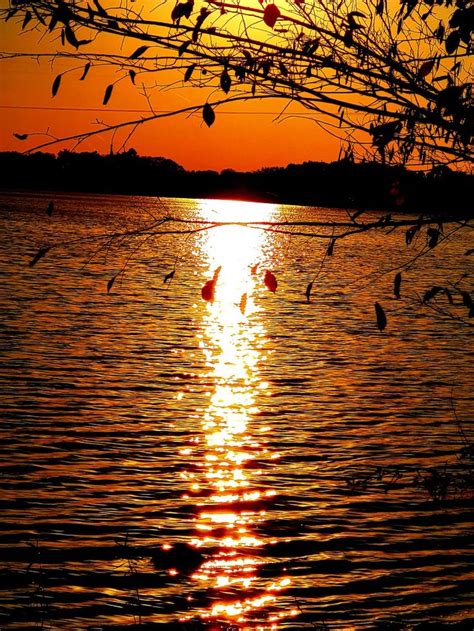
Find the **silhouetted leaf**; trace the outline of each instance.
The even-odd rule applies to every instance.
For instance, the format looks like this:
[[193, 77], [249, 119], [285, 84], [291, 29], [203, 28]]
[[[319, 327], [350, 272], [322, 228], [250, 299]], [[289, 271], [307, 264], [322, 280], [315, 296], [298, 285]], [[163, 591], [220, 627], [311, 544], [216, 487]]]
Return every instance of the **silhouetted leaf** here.
[[220, 84], [221, 88], [226, 94], [229, 92], [231, 85], [231, 79], [227, 69], [224, 69], [221, 75], [220, 80]]
[[430, 60], [423, 62], [418, 71], [417, 76], [420, 80], [421, 79], [425, 77], [429, 74], [430, 74], [433, 69], [435, 65], [435, 60]]
[[53, 97], [56, 96], [60, 86], [62, 77], [62, 74], [58, 74], [60, 75], [57, 75], [53, 82], [52, 87], [52, 95]]
[[415, 235], [418, 230], [418, 226], [412, 226], [406, 231], [405, 236], [405, 240], [407, 245], [410, 245]]
[[23, 141], [27, 139], [28, 138], [28, 134], [14, 133], [14, 137], [21, 141]]
[[376, 14], [378, 15], [382, 15], [384, 10], [385, 4], [385, 0], [379, 0], [376, 7]]
[[447, 297], [450, 304], [453, 305], [454, 305], [454, 302], [453, 297], [451, 291], [447, 288], [445, 288], [444, 291]]
[[203, 112], [202, 113], [204, 122], [205, 122], [208, 127], [212, 126], [215, 120], [215, 115], [214, 111], [212, 107], [209, 103], [206, 103], [203, 108]]
[[430, 248], [434, 248], [438, 243], [440, 232], [438, 229], [432, 228], [428, 228], [427, 231], [428, 243], [428, 247]]
[[461, 37], [459, 31], [455, 30], [449, 34], [445, 41], [445, 46], [447, 54], [451, 54], [456, 51], [460, 43]]
[[200, 14], [197, 19], [192, 34], [192, 40], [195, 44], [197, 42], [200, 29], [203, 23], [207, 16], [209, 16], [211, 12], [207, 9], [203, 7], [204, 8], [201, 8]]
[[402, 276], [400, 272], [398, 272], [395, 277], [394, 282], [394, 294], [397, 299], [400, 299], [400, 290], [401, 286]]
[[136, 85], [135, 84], [136, 74], [136, 71], [132, 69], [129, 70], [129, 74], [132, 84]]
[[263, 17], [265, 24], [271, 28], [273, 28], [278, 18], [281, 14], [279, 8], [274, 4], [270, 4], [265, 7]]
[[196, 64], [191, 64], [186, 70], [184, 76], [184, 81], [187, 82], [191, 77], [194, 70], [196, 66]]
[[129, 59], [136, 59], [143, 55], [147, 50], [148, 50], [149, 46], [140, 46], [130, 55]]
[[78, 41], [75, 34], [73, 30], [69, 24], [66, 24], [65, 29], [65, 37], [69, 44], [71, 44], [73, 47], [78, 48]]
[[173, 278], [175, 274], [175, 270], [172, 270], [172, 271], [165, 275], [164, 278], [163, 283], [165, 284], [173, 279]]
[[104, 94], [103, 103], [104, 107], [109, 101], [113, 90], [114, 84], [111, 84], [107, 86]]
[[239, 307], [242, 314], [242, 315], [245, 314], [246, 307], [247, 303], [247, 293], [243, 293], [240, 300]]
[[186, 41], [181, 44], [178, 49], [178, 55], [181, 57], [186, 51], [191, 44], [191, 41]]
[[333, 254], [334, 247], [336, 239], [332, 238], [329, 243], [326, 252], [327, 256], [332, 256]]
[[107, 286], [107, 293], [109, 294], [115, 282], [115, 281], [119, 274], [117, 274], [114, 276], [108, 281]]
[[474, 254], [474, 248], [470, 249], [466, 251], [465, 251], [464, 255], [467, 256]]
[[277, 286], [278, 284], [275, 276], [271, 271], [267, 270], [266, 270], [264, 279], [264, 283], [269, 290], [274, 293], [276, 292]]
[[29, 267], [31, 267], [35, 266], [38, 261], [46, 255], [51, 248], [51, 246], [42, 246], [31, 260], [29, 263]]
[[432, 299], [433, 298], [438, 294], [443, 291], [443, 287], [437, 286], [433, 286], [432, 288], [426, 291], [423, 297], [422, 302], [425, 303]]
[[173, 9], [171, 14], [171, 18], [173, 22], [179, 22], [182, 17], [189, 18], [193, 9], [194, 4], [194, 0], [188, 0], [183, 3], [177, 3]]
[[374, 305], [375, 309], [377, 325], [379, 330], [382, 331], [386, 328], [387, 324], [387, 319], [384, 310], [381, 305], [377, 302], [376, 301]]
[[310, 301], [311, 293], [313, 285], [313, 282], [310, 282], [307, 286], [305, 293], [308, 304]]
[[288, 74], [288, 70], [284, 63], [281, 61], [280, 60], [279, 65], [280, 73], [285, 77], [287, 77], [289, 73]]
[[22, 25], [22, 30], [25, 29], [28, 24], [31, 20], [32, 18], [32, 14], [27, 10], [25, 14], [24, 19]]
[[46, 210], [47, 215], [51, 217], [53, 213], [54, 209], [54, 202], [52, 201], [50, 201]]
[[462, 291], [461, 293], [463, 305], [470, 309], [473, 307], [473, 303], [472, 299], [470, 295], [467, 291]]
[[80, 80], [83, 81], [86, 77], [90, 69], [91, 65], [91, 63], [89, 62], [85, 64], [82, 75], [81, 74]]

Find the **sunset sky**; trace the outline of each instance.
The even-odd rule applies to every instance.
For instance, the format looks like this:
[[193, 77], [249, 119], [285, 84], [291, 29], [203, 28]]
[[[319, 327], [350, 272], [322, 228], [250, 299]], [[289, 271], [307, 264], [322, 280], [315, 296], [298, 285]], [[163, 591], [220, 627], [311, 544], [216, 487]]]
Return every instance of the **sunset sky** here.
[[[139, 128], [127, 146], [135, 148], [141, 155], [163, 156], [174, 160], [187, 169], [224, 169], [251, 170], [266, 166], [279, 166], [311, 160], [331, 161], [338, 158], [339, 142], [322, 131], [306, 112], [295, 104], [285, 111], [285, 116], [278, 122], [274, 120], [287, 104], [283, 101], [267, 100], [230, 104], [216, 108], [216, 121], [210, 130], [202, 121], [200, 113], [194, 116], [181, 115], [152, 122]], [[110, 123], [149, 114], [147, 102], [127, 80], [118, 83], [107, 106], [102, 105], [104, 90], [109, 83], [117, 78], [116, 71], [101, 67], [92, 67], [86, 81], [78, 81], [84, 62], [55, 61], [54, 66], [48, 58], [39, 59], [17, 58], [0, 61], [0, 101], [2, 122], [1, 126], [0, 149], [22, 151], [47, 139], [40, 135], [21, 141], [14, 137], [14, 133], [28, 134], [49, 131], [52, 135], [60, 137], [97, 128], [97, 119]], [[21, 18], [15, 17], [6, 24], [2, 22], [0, 26], [1, 47], [3, 51], [28, 52], [75, 51], [68, 45], [62, 47], [57, 34], [44, 36], [39, 32], [21, 33]], [[161, 85], [152, 92], [154, 109], [163, 111], [204, 103], [208, 91], [183, 87], [182, 76], [165, 73], [159, 77]], [[84, 142], [78, 150], [95, 150], [107, 154], [110, 149], [110, 133]], [[51, 86], [56, 75], [71, 67], [78, 69], [64, 76], [58, 94], [52, 99]], [[87, 46], [87, 52], [97, 51], [104, 46], [103, 40]], [[121, 136], [115, 138], [115, 150], [121, 145]], [[168, 83], [177, 81], [175, 88], [165, 89]], [[118, 39], [105, 45], [119, 46]], [[56, 152], [61, 145], [44, 150]], [[300, 114], [298, 118], [288, 117], [288, 113]]]

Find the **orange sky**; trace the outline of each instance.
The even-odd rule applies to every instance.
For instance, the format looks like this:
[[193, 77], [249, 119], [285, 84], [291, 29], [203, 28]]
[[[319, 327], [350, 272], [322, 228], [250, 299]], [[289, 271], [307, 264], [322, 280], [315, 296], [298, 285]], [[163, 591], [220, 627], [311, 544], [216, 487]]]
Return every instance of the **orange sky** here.
[[[266, 166], [283, 165], [311, 160], [331, 161], [338, 158], [339, 142], [326, 134], [309, 118], [287, 118], [279, 123], [273, 120], [286, 103], [279, 101], [267, 101], [230, 104], [216, 108], [216, 121], [210, 129], [202, 123], [201, 115], [187, 117], [183, 115], [152, 122], [139, 128], [127, 146], [133, 147], [142, 155], [164, 156], [172, 159], [188, 169], [224, 169], [251, 170]], [[78, 70], [64, 76], [60, 89], [55, 98], [51, 98], [51, 86], [55, 76], [66, 68], [65, 62], [56, 61], [53, 67], [46, 58], [40, 62], [24, 59], [0, 60], [0, 111], [1, 119], [0, 150], [14, 150], [21, 151], [46, 139], [39, 135], [22, 142], [16, 139], [14, 133], [48, 132], [58, 137], [97, 128], [96, 119], [109, 123], [118, 122], [129, 116], [140, 117], [140, 113], [113, 112], [122, 109], [138, 109], [148, 113], [146, 100], [138, 95], [129, 80], [118, 83], [107, 106], [102, 105], [105, 87], [118, 76], [110, 70], [93, 67], [84, 83], [79, 81], [81, 63], [72, 65]], [[1, 51], [29, 51], [74, 50], [68, 45], [64, 48], [49, 36], [42, 40], [39, 32], [22, 34], [17, 17], [7, 23], [0, 23]], [[174, 89], [157, 89], [153, 90], [153, 103], [156, 110], [171, 110], [206, 101], [207, 91], [182, 87], [181, 81]], [[103, 154], [110, 151], [110, 133], [84, 142], [78, 150], [97, 150]], [[159, 78], [164, 85], [171, 80], [170, 75]], [[115, 150], [121, 145], [121, 136], [116, 136]], [[295, 105], [293, 112], [304, 112]], [[89, 46], [87, 52], [94, 52], [93, 44]], [[57, 151], [57, 146], [46, 150]]]

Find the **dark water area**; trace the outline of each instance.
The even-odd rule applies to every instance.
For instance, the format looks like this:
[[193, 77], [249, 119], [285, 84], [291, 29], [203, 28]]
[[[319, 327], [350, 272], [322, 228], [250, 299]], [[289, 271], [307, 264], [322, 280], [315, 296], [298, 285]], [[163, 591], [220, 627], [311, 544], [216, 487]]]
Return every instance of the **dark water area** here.
[[[466, 469], [460, 451], [473, 436], [474, 371], [471, 328], [418, 302], [432, 285], [446, 286], [468, 273], [461, 286], [472, 289], [472, 231], [445, 226], [446, 241], [415, 261], [424, 246], [421, 236], [407, 248], [403, 231], [369, 233], [338, 242], [332, 257], [324, 257], [327, 241], [230, 226], [188, 235], [164, 235], [108, 241], [101, 250], [91, 237], [146, 225], [152, 214], [218, 220], [338, 219], [345, 211], [224, 201], [57, 194], [53, 216], [44, 213], [51, 198], [41, 194], [2, 194], [0, 201], [0, 445], [0, 629], [94, 629], [351, 629], [474, 628], [474, 555], [472, 494], [461, 485], [450, 487], [446, 500], [434, 502], [427, 488], [431, 467], [457, 478]], [[220, 266], [213, 304], [201, 299], [201, 288]], [[401, 300], [394, 300], [392, 286], [397, 267], [413, 260], [403, 275]], [[64, 242], [32, 268], [27, 265], [40, 245]], [[373, 302], [381, 302], [389, 319], [386, 331], [377, 331]], [[453, 307], [440, 298], [435, 304], [463, 319], [466, 309], [456, 294]], [[271, 270], [279, 281], [276, 293], [269, 292], [263, 282], [265, 270]], [[126, 270], [107, 295], [107, 284], [128, 261]], [[309, 305], [304, 290], [317, 273]], [[171, 283], [162, 279], [177, 266]]]

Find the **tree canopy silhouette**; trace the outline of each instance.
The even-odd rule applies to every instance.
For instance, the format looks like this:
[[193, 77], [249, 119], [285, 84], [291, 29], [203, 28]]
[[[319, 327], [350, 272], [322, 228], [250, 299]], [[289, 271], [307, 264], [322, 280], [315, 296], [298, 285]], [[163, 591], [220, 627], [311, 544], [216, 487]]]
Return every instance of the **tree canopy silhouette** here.
[[[178, 71], [176, 86], [200, 87], [204, 96], [179, 112], [200, 112], [203, 122], [210, 127], [218, 120], [220, 103], [267, 98], [281, 99], [284, 108], [295, 102], [314, 115], [315, 122], [344, 140], [345, 155], [352, 158], [353, 152], [377, 154], [383, 162], [392, 161], [403, 164], [460, 163], [472, 162], [473, 115], [471, 53], [474, 24], [474, 6], [471, 0], [400, 0], [337, 0], [274, 0], [240, 2], [215, 0], [164, 2], [153, 11], [137, 2], [106, 3], [83, 0], [15, 0], [2, 17], [16, 21], [24, 31], [36, 29], [58, 40], [58, 55], [82, 60], [84, 65], [66, 70], [54, 78], [51, 89], [52, 99], [61, 89], [63, 81], [75, 79], [81, 90], [95, 66], [111, 65], [117, 72], [117, 78], [103, 88], [103, 107], [113, 102], [116, 85], [125, 80], [142, 92], [151, 107], [149, 115], [85, 131], [68, 139], [78, 142], [88, 136], [125, 127], [132, 133], [137, 126], [177, 112], [153, 112], [153, 86], [163, 71]], [[39, 146], [43, 147], [59, 141], [53, 137]], [[17, 138], [25, 141], [29, 135], [18, 131]]]

